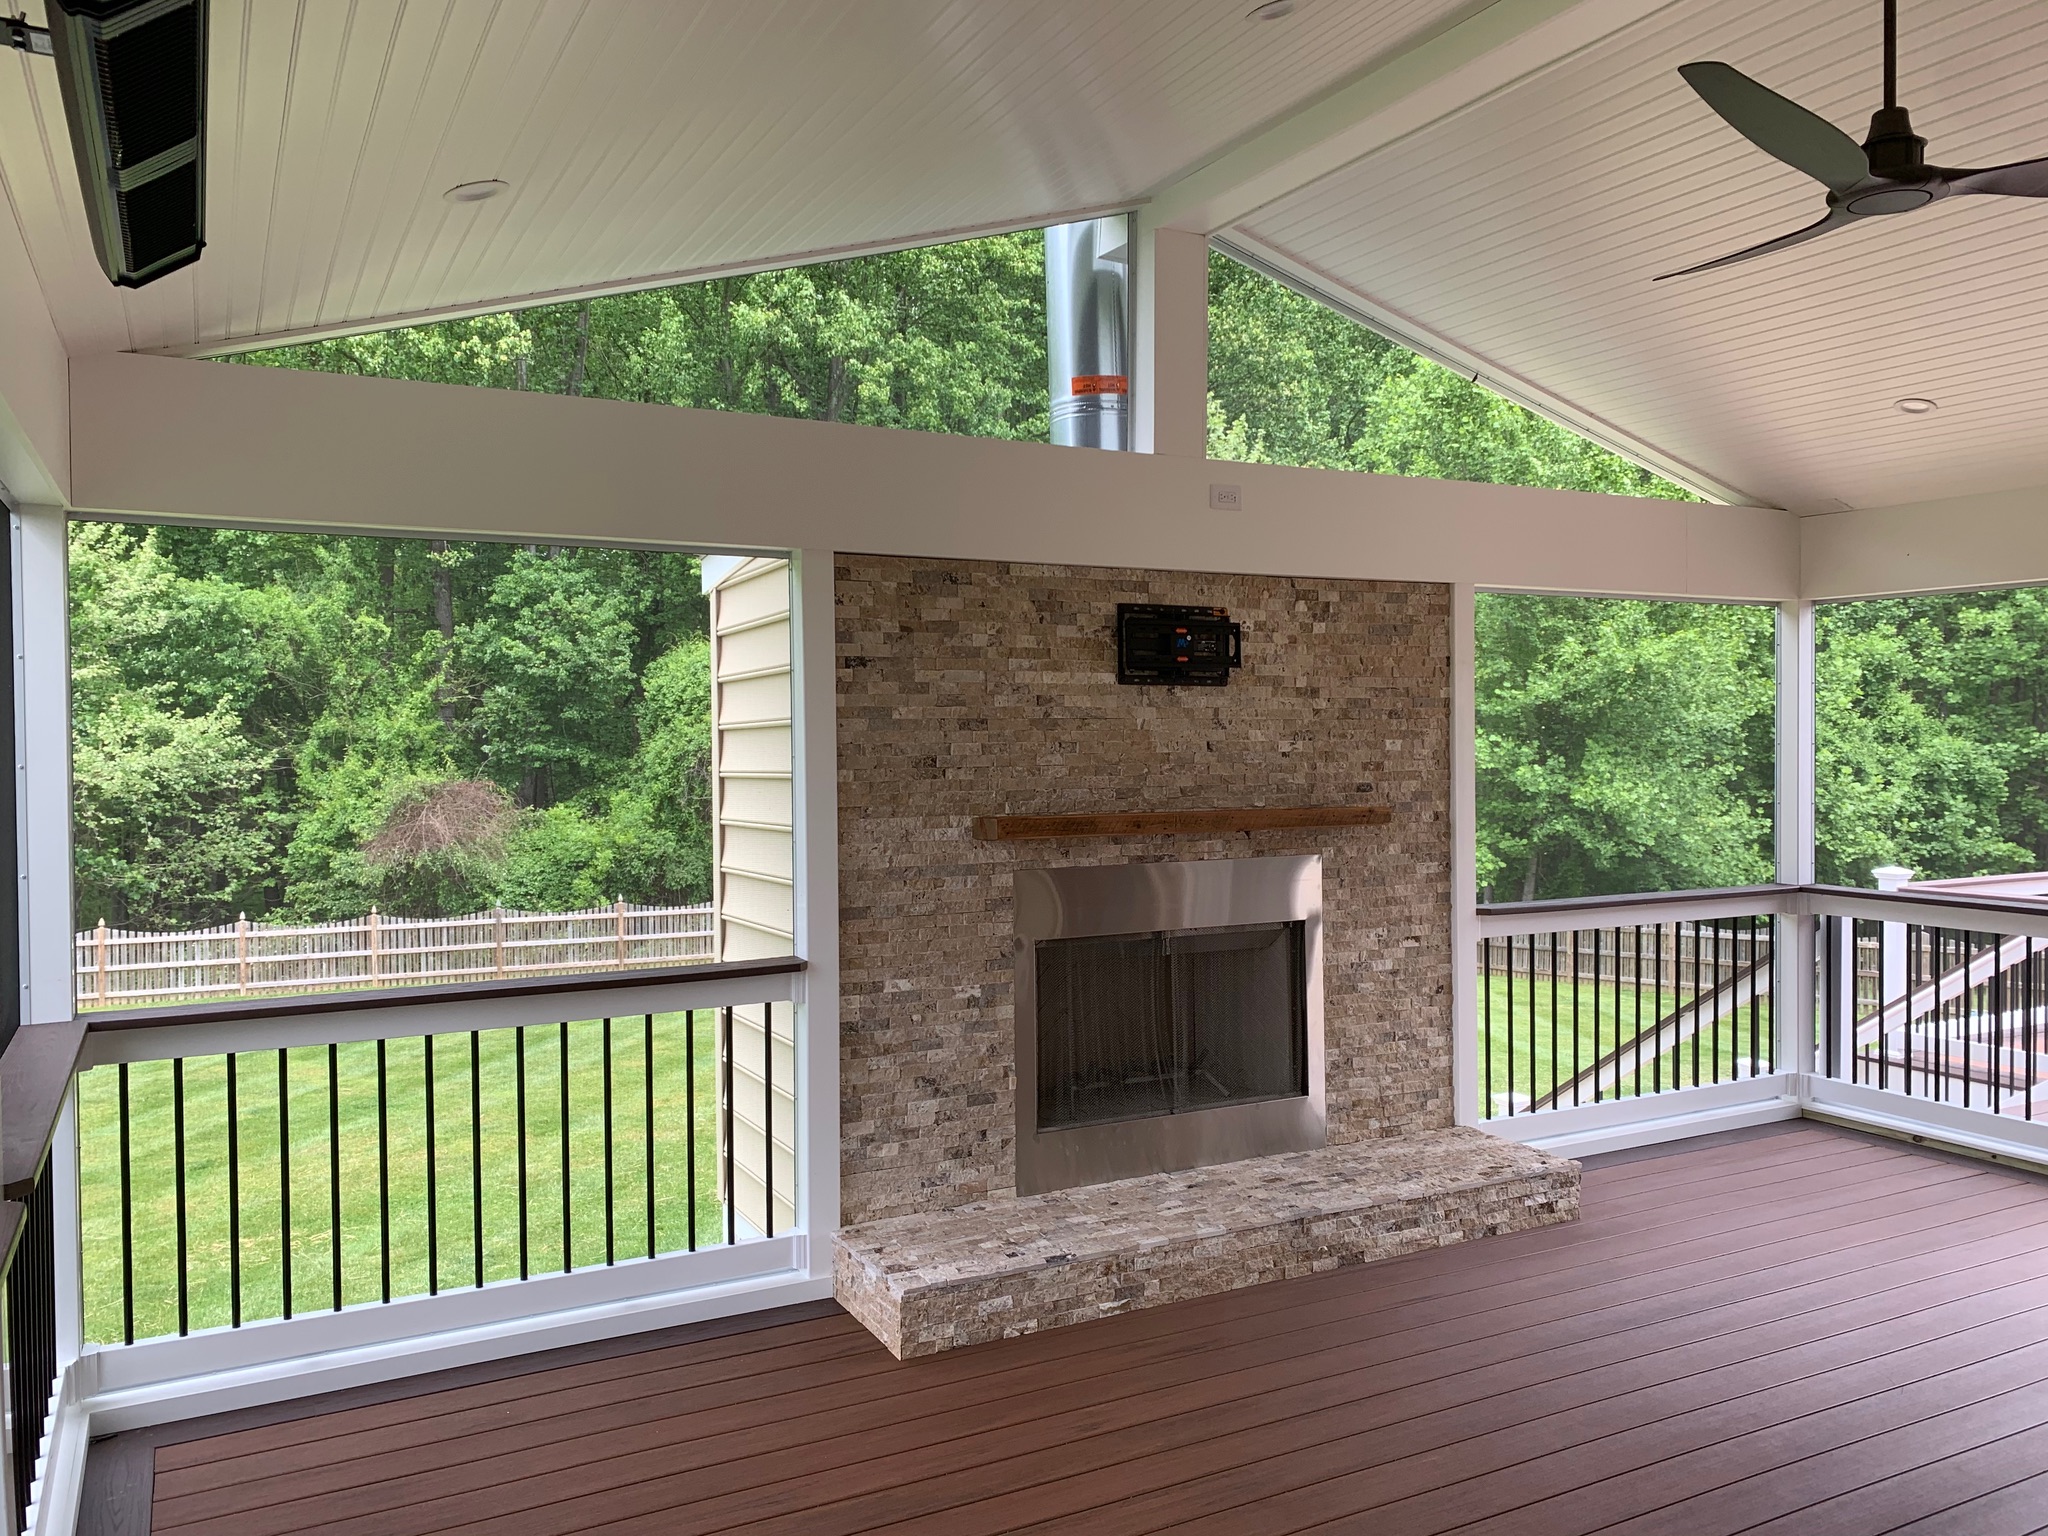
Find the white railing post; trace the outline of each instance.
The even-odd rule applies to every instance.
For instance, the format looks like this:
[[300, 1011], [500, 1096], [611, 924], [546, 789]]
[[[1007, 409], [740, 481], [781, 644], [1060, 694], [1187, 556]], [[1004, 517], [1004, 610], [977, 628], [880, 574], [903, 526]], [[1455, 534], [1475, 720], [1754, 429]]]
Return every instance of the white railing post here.
[[246, 994], [249, 988], [248, 939], [250, 926], [245, 912], [238, 914], [236, 936], [237, 982], [238, 992]]
[[380, 977], [380, 913], [374, 904], [370, 909], [367, 919], [367, 944], [370, 981], [374, 984]]
[[[1779, 604], [1776, 628], [1777, 715], [1774, 831], [1776, 879], [1781, 885], [1807, 886], [1815, 879], [1814, 755], [1815, 751], [1815, 607], [1811, 602], [1796, 600]], [[1814, 918], [1802, 912], [1778, 916], [1774, 921], [1774, 975], [1773, 980], [1774, 1066], [1802, 1083], [1815, 1070], [1817, 950]]]
[[1490, 978], [1479, 976], [1476, 864], [1476, 593], [1471, 583], [1453, 584], [1450, 605], [1450, 755], [1451, 767], [1450, 840], [1450, 918], [1453, 1049], [1453, 1122], [1462, 1125], [1478, 1124], [1482, 1114], [1479, 1052], [1480, 990], [1490, 985]]

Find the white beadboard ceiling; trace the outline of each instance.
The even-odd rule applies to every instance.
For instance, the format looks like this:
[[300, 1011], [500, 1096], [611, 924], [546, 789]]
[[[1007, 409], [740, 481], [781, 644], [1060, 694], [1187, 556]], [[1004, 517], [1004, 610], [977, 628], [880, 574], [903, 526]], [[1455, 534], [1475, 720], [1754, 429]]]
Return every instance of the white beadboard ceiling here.
[[[208, 249], [199, 263], [135, 293], [112, 289], [93, 264], [51, 64], [16, 53], [0, 58], [0, 170], [61, 334], [73, 355], [114, 350], [176, 350], [843, 250], [1126, 203], [1426, 32], [1472, 11], [1475, 0], [1311, 0], [1278, 25], [1247, 20], [1253, 0], [497, 0], [213, 0], [209, 90]], [[510, 195], [464, 208], [443, 201], [448, 186], [493, 177], [512, 183]]]
[[[1872, 221], [1751, 263], [1654, 285], [1652, 277], [1799, 228], [1824, 212], [1822, 189], [1745, 144], [1695, 97], [1673, 71], [1689, 59], [1722, 59], [1823, 114], [1861, 140], [1880, 97], [1879, 0], [1677, 0], [1649, 17], [1262, 210], [1226, 236], [1363, 310], [1474, 360], [1477, 372], [1538, 390], [1577, 417], [1767, 503], [1814, 512], [2048, 483], [2048, 199], [1956, 198], [1909, 217]], [[2048, 154], [2048, 5], [2039, 0], [1904, 0], [1899, 93], [1937, 164], [1979, 167]], [[1937, 415], [1910, 419], [1892, 408], [1905, 395], [1937, 399]]]

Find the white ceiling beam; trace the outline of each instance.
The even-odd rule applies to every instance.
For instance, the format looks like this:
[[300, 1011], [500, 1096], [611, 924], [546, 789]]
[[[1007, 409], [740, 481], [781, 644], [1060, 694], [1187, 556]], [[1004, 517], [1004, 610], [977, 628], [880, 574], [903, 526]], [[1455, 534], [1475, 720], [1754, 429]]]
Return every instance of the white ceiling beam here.
[[1331, 172], [1538, 72], [1663, 9], [1674, 0], [1492, 0], [1215, 157], [1152, 191], [1147, 221], [1156, 226], [1213, 234]]

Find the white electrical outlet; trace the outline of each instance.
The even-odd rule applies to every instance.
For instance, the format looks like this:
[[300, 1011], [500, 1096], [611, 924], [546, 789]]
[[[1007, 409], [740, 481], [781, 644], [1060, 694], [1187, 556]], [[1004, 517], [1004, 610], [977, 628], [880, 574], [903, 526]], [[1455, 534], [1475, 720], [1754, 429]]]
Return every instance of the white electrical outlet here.
[[1232, 484], [1211, 483], [1209, 487], [1209, 506], [1216, 510], [1241, 511], [1243, 507], [1242, 489], [1240, 485]]

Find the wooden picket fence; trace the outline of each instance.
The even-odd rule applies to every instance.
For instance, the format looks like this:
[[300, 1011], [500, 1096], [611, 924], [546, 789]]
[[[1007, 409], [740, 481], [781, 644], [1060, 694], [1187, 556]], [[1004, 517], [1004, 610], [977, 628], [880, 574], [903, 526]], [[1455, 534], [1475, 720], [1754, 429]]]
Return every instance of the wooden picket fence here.
[[618, 901], [609, 906], [558, 914], [499, 909], [439, 919], [403, 918], [371, 911], [361, 919], [301, 925], [238, 922], [207, 929], [175, 932], [135, 932], [99, 926], [75, 936], [77, 1006], [89, 1008], [521, 977], [708, 962], [715, 958], [712, 906], [652, 907]]

